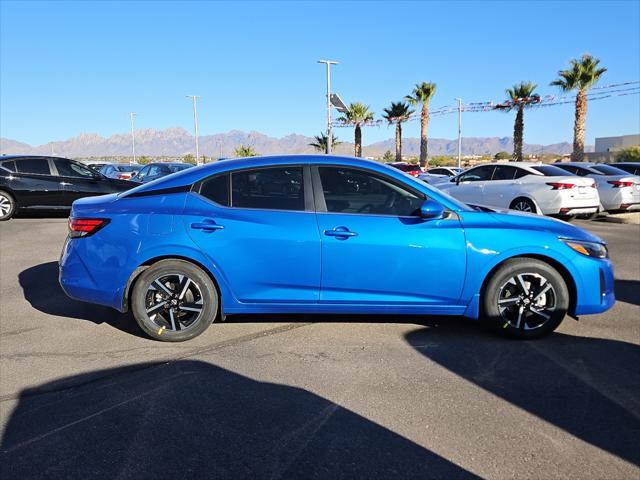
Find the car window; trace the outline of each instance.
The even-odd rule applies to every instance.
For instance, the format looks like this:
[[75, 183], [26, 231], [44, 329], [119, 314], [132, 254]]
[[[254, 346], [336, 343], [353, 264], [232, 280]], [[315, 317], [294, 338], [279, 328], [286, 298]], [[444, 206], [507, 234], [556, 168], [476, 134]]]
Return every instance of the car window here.
[[359, 170], [336, 167], [320, 167], [319, 172], [326, 205], [328, 212], [341, 213], [352, 213], [406, 216], [411, 216], [416, 214], [424, 200], [424, 198], [398, 185], [390, 179], [367, 172]]
[[466, 172], [458, 177], [460, 182], [464, 182], [471, 181], [469, 182], [478, 181], [483, 181], [491, 179], [493, 171], [496, 166], [490, 165], [486, 165], [474, 168]]
[[437, 168], [433, 169], [430, 169], [428, 173], [443, 175], [450, 175], [450, 172], [446, 171], [448, 170]]
[[590, 168], [597, 171], [600, 173], [607, 175], [625, 175], [629, 172], [627, 172], [619, 168], [614, 167], [609, 165], [603, 165], [595, 165]]
[[152, 176], [160, 175], [161, 174], [165, 171], [168, 173], [167, 169], [162, 167], [158, 165], [154, 165], [150, 167], [148, 172], [147, 175]]
[[540, 165], [538, 166], [532, 166], [531, 168], [538, 172], [542, 173], [545, 176], [565, 176], [572, 173], [562, 168], [556, 166], [550, 165]]
[[517, 170], [515, 167], [502, 165], [495, 166], [495, 169], [492, 178], [493, 181], [502, 180], [513, 180], [515, 176]]
[[558, 168], [580, 176], [584, 176], [588, 175], [589, 172], [587, 170], [573, 166], [574, 165], [558, 165]]
[[90, 178], [95, 176], [95, 171], [89, 168], [76, 163], [64, 160], [58, 159], [54, 159], [54, 163], [58, 172], [59, 176], [76, 177], [90, 177]]
[[220, 205], [226, 206], [230, 206], [229, 197], [229, 174], [221, 174], [204, 181], [201, 186], [199, 194]]
[[301, 211], [305, 209], [302, 167], [277, 167], [235, 172], [231, 173], [232, 193], [231, 202], [233, 207], [240, 208], [249, 208], [279, 210], [292, 210]]
[[174, 173], [191, 168], [191, 165], [171, 165], [173, 166], [169, 166], [168, 169], [171, 173]]
[[48, 161], [47, 159], [37, 159], [22, 159], [16, 161], [16, 166], [17, 172], [23, 173], [36, 174], [40, 174], [49, 175], [51, 174]]
[[138, 176], [140, 178], [144, 177], [145, 176], [149, 173], [150, 167], [148, 166], [146, 166], [139, 171]]
[[13, 161], [4, 161], [6, 162], [1, 162], [0, 165], [3, 168], [11, 172], [16, 172], [15, 162]]

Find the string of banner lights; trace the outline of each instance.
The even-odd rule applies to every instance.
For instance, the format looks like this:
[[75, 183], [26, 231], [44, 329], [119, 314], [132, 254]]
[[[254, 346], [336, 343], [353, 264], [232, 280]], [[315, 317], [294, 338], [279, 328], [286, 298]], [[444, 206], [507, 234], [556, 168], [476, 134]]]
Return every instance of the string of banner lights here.
[[[505, 102], [472, 102], [461, 105], [461, 111], [468, 113], [486, 112], [498, 110], [507, 111], [522, 105], [533, 109], [551, 107], [575, 102], [576, 94], [555, 95], [549, 94], [544, 96], [534, 95], [530, 97], [504, 101]], [[599, 100], [619, 96], [640, 95], [640, 81], [629, 81], [625, 82], [593, 87], [586, 95], [589, 101]], [[400, 120], [404, 122], [418, 121], [421, 116], [419, 111], [406, 117], [385, 119], [378, 119], [362, 122], [360, 126], [380, 126]], [[446, 115], [458, 112], [458, 105], [447, 105], [429, 110], [429, 117]], [[338, 120], [331, 125], [338, 128], [354, 126], [354, 122], [345, 122]]]

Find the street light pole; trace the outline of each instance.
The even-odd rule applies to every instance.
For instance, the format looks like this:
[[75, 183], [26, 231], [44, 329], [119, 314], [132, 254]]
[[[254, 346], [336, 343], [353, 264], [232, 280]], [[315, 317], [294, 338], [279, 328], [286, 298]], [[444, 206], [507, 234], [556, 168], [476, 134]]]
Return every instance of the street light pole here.
[[200, 165], [199, 149], [198, 130], [197, 104], [197, 99], [202, 97], [192, 95], [187, 95], [186, 98], [192, 98], [193, 102], [194, 122], [195, 136], [196, 158], [196, 165]]
[[338, 64], [338, 62], [329, 60], [318, 60], [317, 63], [321, 63], [326, 65], [326, 76], [327, 92], [326, 97], [327, 119], [327, 153], [329, 156], [332, 152], [332, 132], [331, 109], [331, 103], [330, 99], [331, 95], [330, 72], [330, 66]]
[[135, 112], [130, 112], [131, 131], [132, 141], [132, 151], [133, 159], [131, 163], [135, 164], [136, 162], [135, 143], [134, 122], [134, 118], [136, 114]]
[[462, 100], [459, 98], [455, 98], [458, 102], [458, 160], [457, 167], [461, 169], [461, 150], [462, 146], [461, 141], [462, 139], [461, 134], [462, 116], [461, 118], [462, 106]]

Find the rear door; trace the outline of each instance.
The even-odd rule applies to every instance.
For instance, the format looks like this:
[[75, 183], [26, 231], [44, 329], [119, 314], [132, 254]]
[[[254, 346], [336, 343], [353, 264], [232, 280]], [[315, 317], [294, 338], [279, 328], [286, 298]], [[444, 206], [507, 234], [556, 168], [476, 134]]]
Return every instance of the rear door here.
[[69, 159], [55, 158], [53, 163], [59, 179], [59, 184], [63, 187], [62, 192], [62, 200], [64, 205], [70, 206], [72, 202], [80, 198], [91, 196], [100, 195], [111, 192], [107, 182], [98, 172], [79, 163], [68, 160]]
[[509, 208], [512, 201], [521, 192], [520, 179], [528, 173], [523, 169], [508, 165], [497, 165], [494, 170], [491, 180], [485, 182], [483, 189], [483, 201], [485, 205], [502, 208]]
[[15, 192], [19, 207], [24, 208], [54, 208], [63, 205], [60, 189], [59, 180], [56, 176], [52, 174], [52, 168], [51, 163], [48, 158], [35, 158], [24, 158], [15, 160], [15, 169], [16, 175], [11, 175], [11, 179], [7, 182], [11, 189]]
[[318, 302], [320, 283], [320, 242], [313, 202], [308, 165], [288, 165], [247, 169], [217, 175], [200, 183], [196, 188], [196, 193], [187, 196], [184, 213], [185, 227], [192, 239], [211, 260], [227, 283], [238, 301], [245, 303], [274, 303], [305, 304]]

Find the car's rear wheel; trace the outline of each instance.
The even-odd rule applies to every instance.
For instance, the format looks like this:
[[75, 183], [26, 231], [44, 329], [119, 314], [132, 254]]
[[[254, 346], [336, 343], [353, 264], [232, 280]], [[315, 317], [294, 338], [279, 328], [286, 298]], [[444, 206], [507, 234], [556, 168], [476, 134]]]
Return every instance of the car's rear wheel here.
[[483, 318], [488, 325], [499, 333], [513, 338], [524, 339], [538, 338], [547, 335], [558, 327], [566, 315], [569, 304], [569, 291], [561, 274], [549, 264], [539, 260], [528, 258], [516, 258], [505, 262], [493, 275], [486, 286], [483, 298]]
[[12, 196], [8, 193], [0, 190], [0, 221], [8, 220], [12, 217], [15, 211], [16, 206], [15, 201]]
[[219, 307], [219, 297], [213, 281], [202, 269], [188, 262], [180, 260], [162, 260], [145, 270], [137, 279], [132, 292], [131, 303], [134, 316], [141, 329], [154, 339], [172, 342], [184, 341], [196, 337], [205, 331], [215, 318]]
[[529, 213], [537, 213], [537, 209], [535, 203], [530, 199], [524, 197], [520, 197], [513, 200], [509, 208], [515, 210], [521, 211]]

